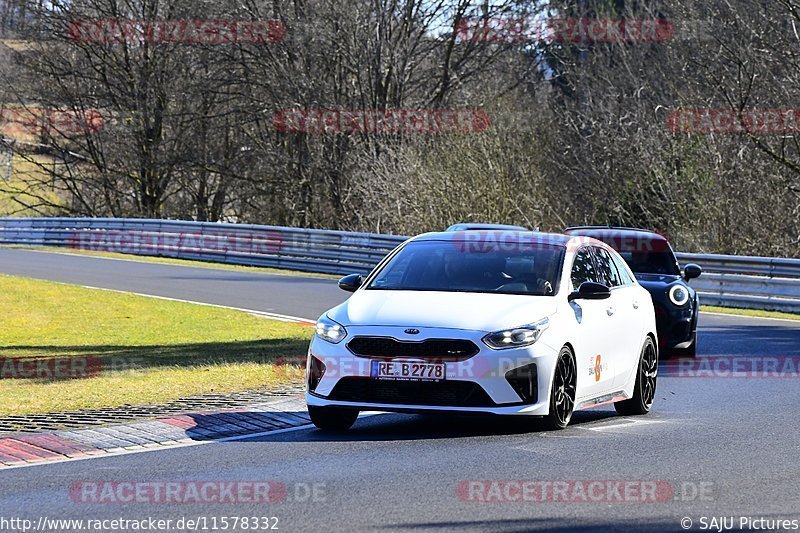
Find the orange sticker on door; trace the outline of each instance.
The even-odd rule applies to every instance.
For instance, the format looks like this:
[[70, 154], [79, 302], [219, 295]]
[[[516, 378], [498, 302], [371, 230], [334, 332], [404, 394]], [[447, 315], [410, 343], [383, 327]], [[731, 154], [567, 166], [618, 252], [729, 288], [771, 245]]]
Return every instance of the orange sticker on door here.
[[607, 370], [607, 363], [602, 362], [602, 358], [600, 354], [596, 355], [597, 356], [590, 357], [589, 363], [589, 375], [594, 377], [596, 382], [600, 381], [602, 373]]

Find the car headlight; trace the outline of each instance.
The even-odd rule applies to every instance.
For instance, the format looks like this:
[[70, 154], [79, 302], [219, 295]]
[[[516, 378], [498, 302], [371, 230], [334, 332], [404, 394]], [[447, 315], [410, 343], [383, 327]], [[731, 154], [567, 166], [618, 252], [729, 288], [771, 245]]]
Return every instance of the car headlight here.
[[680, 285], [675, 285], [670, 288], [669, 293], [669, 297], [672, 303], [677, 306], [683, 306], [688, 302], [689, 298], [689, 292], [684, 286]]
[[324, 340], [336, 344], [346, 337], [347, 333], [345, 327], [325, 316], [320, 318], [316, 324], [316, 336]]
[[546, 318], [535, 323], [515, 328], [489, 333], [483, 338], [483, 342], [489, 347], [493, 349], [501, 349], [522, 347], [530, 345], [536, 342], [544, 331], [549, 327], [549, 319]]

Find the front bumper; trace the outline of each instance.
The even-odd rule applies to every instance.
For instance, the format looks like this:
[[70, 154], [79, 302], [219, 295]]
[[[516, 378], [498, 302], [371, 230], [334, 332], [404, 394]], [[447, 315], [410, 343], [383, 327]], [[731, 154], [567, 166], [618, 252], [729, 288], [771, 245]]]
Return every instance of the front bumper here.
[[677, 307], [668, 302], [666, 305], [655, 305], [657, 330], [658, 334], [659, 346], [660, 350], [667, 350], [677, 348], [685, 348], [691, 345], [696, 330], [697, 318], [697, 314], [694, 305], [683, 307]]
[[[406, 334], [403, 327], [350, 327], [347, 336], [341, 343], [333, 344], [314, 337], [309, 349], [309, 356], [321, 361], [326, 367], [321, 378], [315, 381], [313, 390], [307, 390], [306, 399], [310, 406], [336, 406], [367, 410], [410, 412], [449, 412], [544, 416], [548, 415], [551, 379], [558, 351], [545, 342], [546, 335], [532, 346], [503, 350], [491, 350], [480, 339], [487, 333], [443, 328], [425, 328], [423, 336]], [[474, 343], [479, 349], [478, 353], [466, 359], [446, 362], [445, 379], [437, 382], [393, 380], [378, 380], [370, 376], [371, 363], [375, 358], [356, 356], [346, 345], [355, 336], [373, 336], [388, 337], [407, 342], [418, 342], [428, 339], [466, 339]], [[512, 385], [507, 376], [516, 374], [520, 368], [529, 373], [531, 368], [535, 369], [534, 378], [535, 398], [524, 398]], [[428, 360], [423, 357], [403, 360]]]

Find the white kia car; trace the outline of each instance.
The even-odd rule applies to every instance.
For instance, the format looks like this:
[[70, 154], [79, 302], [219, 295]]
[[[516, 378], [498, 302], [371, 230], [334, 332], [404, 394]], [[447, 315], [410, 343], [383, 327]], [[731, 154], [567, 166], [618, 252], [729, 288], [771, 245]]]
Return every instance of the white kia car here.
[[592, 238], [523, 231], [453, 231], [416, 236], [394, 249], [368, 276], [350, 275], [339, 281], [340, 288], [353, 292], [350, 299], [320, 316], [308, 353], [306, 402], [312, 422], [321, 429], [342, 430], [349, 428], [362, 410], [422, 413], [435, 412], [463, 412], [542, 417], [550, 429], [566, 428], [574, 410], [612, 402], [619, 414], [648, 414], [655, 394], [658, 358], [655, 316], [651, 296], [638, 283], [623, 259], [610, 246]]

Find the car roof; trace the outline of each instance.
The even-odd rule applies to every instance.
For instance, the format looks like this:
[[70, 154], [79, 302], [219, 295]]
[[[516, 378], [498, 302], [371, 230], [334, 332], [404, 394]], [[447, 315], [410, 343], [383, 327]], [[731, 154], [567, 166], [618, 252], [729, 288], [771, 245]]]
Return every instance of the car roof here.
[[564, 230], [564, 234], [585, 236], [593, 238], [615, 236], [626, 236], [640, 238], [646, 238], [651, 240], [668, 241], [668, 239], [662, 235], [653, 231], [639, 228], [607, 226], [577, 226], [575, 227], [570, 227]]
[[458, 223], [450, 226], [445, 231], [449, 232], [458, 231], [491, 230], [504, 230], [527, 231], [529, 230], [525, 227], [514, 225], [496, 224], [486, 223]]
[[[470, 230], [450, 230], [443, 232], [432, 232], [423, 234], [413, 237], [413, 241], [444, 241], [471, 240], [475, 239], [475, 233], [485, 234], [484, 239], [488, 242], [493, 242], [497, 241], [502, 242], [515, 239], [519, 239], [519, 243], [529, 243], [537, 240], [543, 244], [565, 245], [577, 237], [558, 233], [536, 232], [527, 230], [523, 231], [515, 230], [502, 230], [491, 229], [482, 231]], [[479, 236], [477, 240], [479, 243], [481, 239]], [[502, 234], [502, 236], [498, 235], [493, 234]]]

